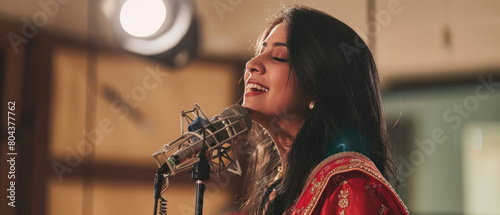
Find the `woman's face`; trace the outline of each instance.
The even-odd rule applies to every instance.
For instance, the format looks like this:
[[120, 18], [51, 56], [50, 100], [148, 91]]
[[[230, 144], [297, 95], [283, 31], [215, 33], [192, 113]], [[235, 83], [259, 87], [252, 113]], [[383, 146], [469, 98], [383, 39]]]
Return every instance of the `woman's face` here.
[[259, 52], [254, 58], [247, 62], [244, 76], [245, 84], [245, 90], [243, 102], [243, 106], [249, 110], [253, 120], [268, 128], [273, 121], [280, 120], [300, 120], [308, 108], [309, 100], [301, 90], [295, 74], [290, 71], [290, 66], [288, 60], [288, 50], [286, 44], [286, 25], [282, 23], [274, 27], [268, 36], [260, 46]]

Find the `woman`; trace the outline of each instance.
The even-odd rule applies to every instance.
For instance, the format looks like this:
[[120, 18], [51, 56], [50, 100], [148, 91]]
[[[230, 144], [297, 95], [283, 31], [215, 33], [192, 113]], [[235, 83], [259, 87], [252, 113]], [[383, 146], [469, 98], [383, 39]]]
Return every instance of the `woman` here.
[[249, 110], [253, 121], [259, 124], [257, 131], [262, 131], [260, 135], [254, 134], [257, 150], [253, 157], [255, 163], [251, 168], [249, 193], [242, 210], [250, 214], [408, 214], [407, 210], [386, 178], [393, 181], [395, 175], [388, 148], [388, 142], [384, 118], [382, 113], [378, 74], [370, 51], [356, 33], [349, 27], [340, 21], [322, 12], [309, 8], [296, 6], [286, 10], [270, 23], [259, 39], [256, 56], [247, 63], [244, 78], [246, 87], [244, 97], [243, 106]]

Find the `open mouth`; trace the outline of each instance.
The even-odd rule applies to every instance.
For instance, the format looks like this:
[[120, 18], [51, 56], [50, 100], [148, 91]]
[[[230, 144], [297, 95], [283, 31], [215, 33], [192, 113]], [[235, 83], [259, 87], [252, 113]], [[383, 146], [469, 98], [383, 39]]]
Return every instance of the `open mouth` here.
[[253, 83], [248, 83], [250, 84], [247, 84], [246, 88], [246, 92], [265, 92], [269, 91], [269, 89], [263, 86]]

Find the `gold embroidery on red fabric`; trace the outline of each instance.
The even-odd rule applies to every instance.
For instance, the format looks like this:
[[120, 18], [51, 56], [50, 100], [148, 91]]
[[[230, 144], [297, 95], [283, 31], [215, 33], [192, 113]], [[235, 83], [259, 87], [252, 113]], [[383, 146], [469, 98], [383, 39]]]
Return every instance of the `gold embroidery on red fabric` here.
[[340, 194], [338, 196], [339, 201], [338, 202], [339, 207], [343, 209], [347, 208], [349, 205], [349, 190], [346, 188], [342, 190], [340, 190]]
[[381, 205], [380, 209], [378, 210], [378, 214], [381, 215], [387, 215], [389, 210], [385, 205]]
[[302, 207], [300, 208], [295, 210], [294, 212], [298, 213], [299, 214], [303, 212], [304, 211], [304, 207]]
[[380, 183], [372, 182], [367, 182], [367, 185], [366, 183], [365, 187], [368, 191], [369, 196], [373, 196], [373, 195], [376, 190], [379, 191], [380, 191], [380, 190], [382, 186]]
[[335, 176], [332, 180], [333, 184], [340, 184], [340, 182], [344, 180], [344, 176], [342, 175], [339, 175]]
[[362, 160], [355, 158], [351, 159], [350, 160], [351, 163], [358, 162], [362, 162]]
[[345, 159], [338, 159], [335, 163], [335, 164], [339, 164], [345, 161], [343, 160]]
[[316, 179], [315, 177], [311, 183], [311, 185], [310, 194], [314, 194], [314, 193], [316, 189], [316, 188], [320, 187], [320, 182], [316, 183]]
[[[373, 176], [379, 181], [383, 183], [393, 192], [400, 203], [404, 208], [407, 214], [409, 214], [408, 209], [394, 189], [390, 184], [383, 176], [379, 174], [377, 170], [371, 168], [375, 168], [375, 164], [369, 160], [366, 156], [356, 152], [343, 152], [331, 156], [323, 161], [314, 168], [309, 177], [307, 181], [314, 181], [316, 184], [309, 183], [312, 187], [308, 190], [312, 195], [311, 199], [308, 202], [306, 208], [302, 207], [299, 209], [294, 207], [298, 202], [295, 203], [292, 210], [293, 214], [307, 215], [311, 213], [313, 208], [316, 204], [322, 192], [325, 187], [324, 186], [333, 174], [341, 173], [348, 171], [352, 169], [357, 169], [363, 172], [368, 173]], [[369, 162], [365, 162], [360, 159], [350, 159], [351, 162], [344, 164], [334, 168], [325, 175], [324, 174], [324, 170], [327, 166], [329, 170], [332, 165], [323, 166], [330, 162], [336, 159], [335, 163], [336, 165], [345, 161], [344, 157], [354, 156], [353, 155], [364, 158]], [[300, 195], [298, 199], [300, 200], [306, 191], [305, 189]], [[320, 170], [321, 177], [315, 177]], [[314, 180], [314, 179], [320, 178], [320, 181]], [[362, 164], [370, 164], [367, 166]], [[315, 184], [317, 187], [313, 188]]]

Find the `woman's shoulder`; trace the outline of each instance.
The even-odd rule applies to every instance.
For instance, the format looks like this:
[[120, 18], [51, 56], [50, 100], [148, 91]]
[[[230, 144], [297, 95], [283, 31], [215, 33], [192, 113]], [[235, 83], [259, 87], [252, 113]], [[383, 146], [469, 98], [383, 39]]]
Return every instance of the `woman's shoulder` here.
[[408, 210], [395, 191], [389, 183], [382, 175], [373, 162], [363, 155], [355, 152], [342, 152], [331, 156], [323, 161], [311, 172], [300, 196], [293, 207], [292, 214], [408, 214]]

